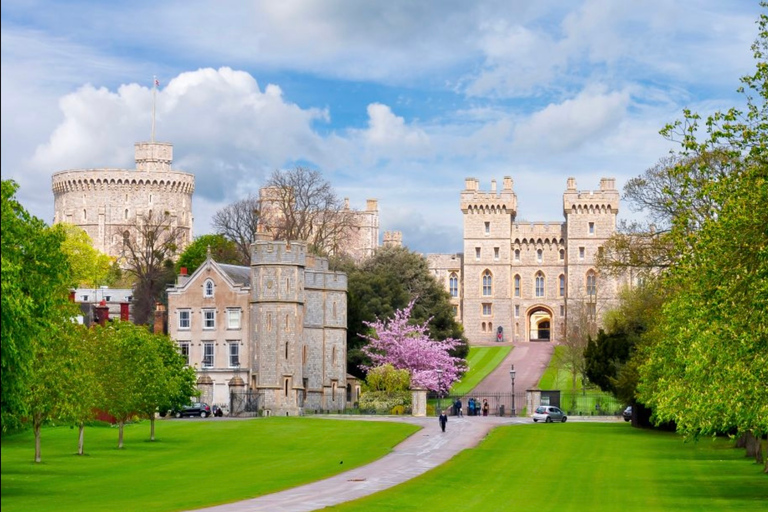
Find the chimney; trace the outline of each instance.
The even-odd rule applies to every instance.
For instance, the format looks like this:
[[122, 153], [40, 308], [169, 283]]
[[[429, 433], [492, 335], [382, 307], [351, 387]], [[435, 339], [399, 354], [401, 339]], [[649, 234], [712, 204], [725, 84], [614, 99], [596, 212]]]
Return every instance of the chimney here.
[[126, 302], [124, 302], [120, 304], [120, 319], [123, 321], [130, 321], [130, 303]]
[[166, 328], [166, 308], [162, 303], [158, 302], [156, 304], [155, 316], [154, 321], [153, 332], [157, 334], [162, 333], [167, 335]]
[[177, 278], [177, 286], [183, 286], [188, 282], [189, 278], [188, 274], [187, 269], [186, 267], [181, 267], [179, 272], [179, 276]]
[[106, 300], [101, 300], [98, 306], [94, 306], [95, 320], [99, 325], [104, 326], [109, 319], [109, 308], [106, 304]]

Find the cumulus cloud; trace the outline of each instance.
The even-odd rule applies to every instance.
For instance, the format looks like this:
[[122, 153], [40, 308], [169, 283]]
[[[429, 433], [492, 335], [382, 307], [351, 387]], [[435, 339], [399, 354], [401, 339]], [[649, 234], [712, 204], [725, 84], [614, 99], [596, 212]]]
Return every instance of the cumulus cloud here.
[[616, 91], [607, 93], [599, 89], [587, 89], [576, 97], [557, 104], [552, 104], [534, 114], [530, 118], [516, 127], [514, 138], [516, 147], [529, 149], [533, 147], [546, 150], [559, 152], [575, 148], [585, 143], [597, 143], [602, 136], [609, 132], [622, 119], [631, 99], [627, 92]]

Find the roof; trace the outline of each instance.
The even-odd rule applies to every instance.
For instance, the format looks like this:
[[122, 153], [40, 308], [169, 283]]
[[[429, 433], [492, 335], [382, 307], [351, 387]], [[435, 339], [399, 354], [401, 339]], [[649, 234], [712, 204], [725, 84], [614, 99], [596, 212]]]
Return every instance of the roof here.
[[251, 282], [250, 278], [251, 274], [250, 267], [244, 266], [217, 263], [220, 269], [236, 284], [242, 286], [250, 286]]

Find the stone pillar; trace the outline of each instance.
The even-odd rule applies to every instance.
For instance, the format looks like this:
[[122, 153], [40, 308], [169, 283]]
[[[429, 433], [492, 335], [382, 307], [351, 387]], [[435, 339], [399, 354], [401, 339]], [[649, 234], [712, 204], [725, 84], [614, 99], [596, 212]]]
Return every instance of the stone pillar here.
[[[228, 383], [229, 393], [230, 397], [229, 404], [229, 416], [236, 416], [244, 410], [245, 392], [245, 382], [239, 376], [235, 375]], [[239, 399], [234, 399], [234, 394]]]
[[541, 390], [537, 389], [526, 390], [526, 406], [527, 413], [530, 417], [540, 404], [541, 406]]
[[427, 413], [427, 390], [423, 388], [413, 388], [412, 391], [412, 415], [416, 417], [426, 417]]
[[210, 376], [204, 374], [200, 375], [197, 381], [197, 386], [201, 393], [200, 397], [200, 401], [206, 403], [210, 404], [213, 399], [213, 381]]

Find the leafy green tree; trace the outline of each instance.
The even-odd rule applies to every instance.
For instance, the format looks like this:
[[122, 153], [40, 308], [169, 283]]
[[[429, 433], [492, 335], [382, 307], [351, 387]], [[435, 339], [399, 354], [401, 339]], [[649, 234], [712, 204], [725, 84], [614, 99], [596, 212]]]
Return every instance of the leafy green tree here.
[[347, 272], [348, 278], [348, 325], [347, 338], [348, 356], [347, 367], [349, 373], [362, 377], [359, 365], [369, 365], [370, 361], [361, 350], [366, 340], [359, 335], [371, 335], [368, 323], [393, 317], [396, 311], [405, 309], [412, 300], [416, 300], [411, 313], [411, 320], [415, 325], [429, 321], [429, 336], [439, 341], [449, 338], [461, 340], [461, 344], [450, 352], [452, 356], [466, 358], [468, 347], [461, 324], [455, 320], [449, 294], [430, 272], [425, 258], [405, 247], [380, 247], [372, 257], [358, 265], [348, 259], [333, 259], [333, 268]]
[[61, 246], [69, 261], [72, 274], [72, 287], [78, 287], [95, 288], [103, 285], [111, 286], [119, 273], [119, 267], [109, 256], [95, 249], [89, 235], [81, 228], [71, 224], [62, 223], [54, 225], [52, 229], [61, 230], [64, 234], [64, 239]]
[[241, 256], [239, 251], [237, 245], [220, 234], [208, 234], [196, 238], [182, 253], [176, 264], [176, 273], [183, 267], [187, 268], [188, 273], [191, 274], [206, 260], [209, 251], [213, 259], [219, 263], [241, 265]]
[[[673, 170], [687, 191], [713, 214], [703, 215], [695, 208], [679, 210], [673, 220], [670, 232], [679, 257], [663, 278], [663, 285], [669, 292], [658, 320], [648, 334], [649, 342], [643, 349], [644, 362], [640, 367], [639, 400], [653, 408], [656, 421], [674, 421], [682, 433], [697, 436], [735, 429], [759, 439], [768, 434], [768, 333], [768, 210], [768, 75], [768, 15], [762, 13], [758, 21], [759, 35], [752, 49], [757, 63], [755, 74], [741, 78], [747, 107], [714, 113], [701, 125], [700, 115], [685, 110], [683, 120], [667, 126], [661, 133], [680, 144], [680, 162]], [[757, 450], [756, 458], [761, 458], [764, 450]]]
[[2, 422], [2, 432], [19, 427], [21, 419], [28, 416], [29, 411], [28, 392], [35, 362], [36, 343], [45, 336], [49, 330], [63, 318], [74, 316], [74, 309], [68, 300], [68, 291], [71, 280], [68, 258], [61, 249], [63, 234], [46, 226], [42, 220], [30, 215], [15, 198], [17, 184], [10, 180], [3, 180], [0, 210], [2, 217], [1, 243], [2, 271], [0, 275], [2, 283], [0, 336], [2, 351], [1, 363], [2, 380], [0, 417]]

